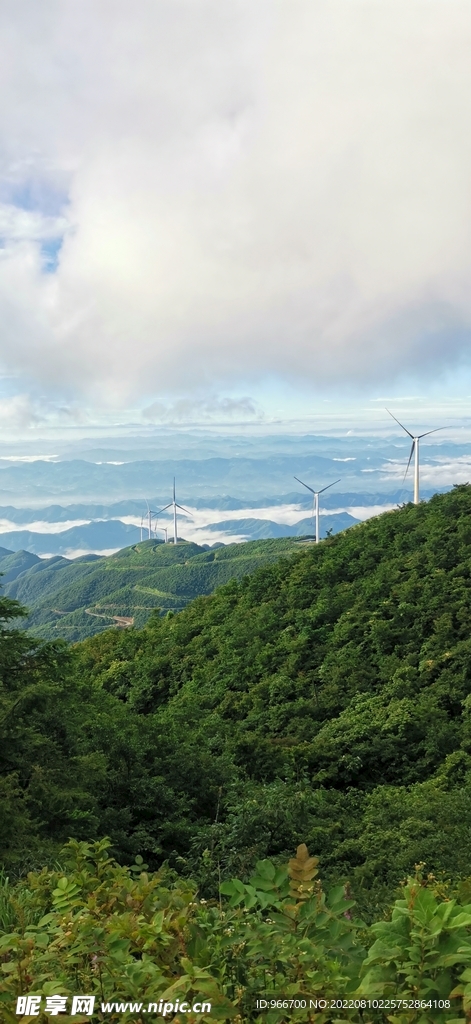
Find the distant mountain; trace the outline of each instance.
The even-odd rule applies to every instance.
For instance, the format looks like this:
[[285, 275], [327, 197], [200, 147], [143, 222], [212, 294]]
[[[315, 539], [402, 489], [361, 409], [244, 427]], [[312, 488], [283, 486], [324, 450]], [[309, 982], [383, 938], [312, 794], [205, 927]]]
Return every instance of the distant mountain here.
[[41, 561], [37, 555], [25, 550], [21, 550], [13, 552], [2, 547], [0, 550], [0, 585], [4, 585], [16, 579], [21, 573], [25, 572]]
[[[229, 535], [242, 536], [252, 540], [263, 539], [289, 537], [312, 536], [315, 530], [315, 526], [312, 517], [300, 520], [294, 525], [279, 524], [271, 520], [252, 518], [236, 519], [222, 521], [208, 525], [205, 529], [216, 532], [223, 532]], [[321, 538], [325, 538], [329, 530], [335, 534], [360, 522], [348, 513], [339, 513], [331, 515], [322, 515], [320, 519], [320, 532]]]
[[[341, 465], [335, 458], [313, 454], [288, 455], [282, 454], [256, 458], [242, 456], [226, 458], [216, 457], [201, 459], [184, 458], [97, 464], [83, 459], [73, 459], [54, 462], [40, 460], [25, 464], [0, 464], [0, 500], [5, 505], [23, 503], [79, 503], [137, 500], [143, 505], [143, 496], [157, 495], [164, 504], [170, 499], [175, 474], [180, 499], [207, 501], [221, 495], [234, 495], [240, 501], [249, 503], [271, 495], [278, 496], [293, 492], [293, 473], [308, 481], [319, 481], [320, 486], [336, 477], [340, 469], [342, 482], [336, 496], [329, 494], [328, 505], [343, 491], [354, 495], [354, 504], [367, 481], [373, 491], [385, 499], [392, 490], [398, 491], [397, 483], [383, 472], [391, 456], [391, 448], [386, 446], [368, 455], [364, 453]], [[400, 492], [404, 500], [410, 497], [411, 485], [407, 480], [405, 486]], [[443, 455], [443, 450], [430, 444], [427, 448], [428, 459], [434, 452]], [[404, 463], [408, 456], [404, 450]]]
[[[23, 524], [28, 525], [39, 520], [45, 522], [56, 523], [79, 519], [90, 520], [110, 520], [132, 515], [139, 517], [145, 515], [146, 507], [144, 498], [129, 498], [114, 502], [81, 502], [64, 505], [52, 504], [41, 507], [4, 505], [0, 507], [0, 518], [19, 525]], [[181, 503], [199, 509], [211, 509], [223, 511], [265, 508], [294, 504], [307, 511], [312, 509], [311, 498], [302, 493], [292, 490], [275, 494], [267, 494], [249, 499], [242, 499], [229, 494], [219, 494], [212, 496], [191, 496], [185, 492], [179, 495]], [[405, 500], [403, 491], [396, 490], [384, 493], [361, 490], [357, 491], [334, 491], [323, 496], [322, 509], [333, 509], [364, 506], [369, 507], [400, 504]], [[158, 508], [167, 503], [169, 494], [147, 494], [151, 507]], [[435, 491], [428, 489], [422, 489], [421, 493], [424, 499], [429, 498]]]
[[140, 529], [134, 526], [125, 524], [118, 520], [103, 521], [99, 521], [71, 528], [58, 533], [42, 533], [25, 530], [13, 531], [0, 533], [0, 543], [6, 543], [10, 549], [15, 551], [23, 549], [38, 555], [66, 554], [70, 552], [80, 550], [85, 551], [115, 549], [140, 541]]
[[156, 607], [164, 611], [178, 611], [197, 596], [213, 592], [217, 587], [233, 578], [241, 578], [265, 563], [274, 561], [298, 549], [299, 540], [287, 538], [221, 546], [211, 549], [183, 541], [176, 546], [154, 541], [145, 541], [106, 557], [87, 555], [72, 561], [59, 555], [45, 560], [27, 552], [0, 554], [0, 573], [5, 567], [10, 573], [9, 582], [4, 582], [4, 593], [30, 608], [30, 615], [23, 625], [37, 635], [47, 638], [62, 636], [74, 642], [113, 626], [143, 625]]
[[277, 523], [271, 520], [254, 518], [237, 519], [225, 520], [210, 524], [205, 527], [205, 531], [220, 532], [230, 536], [238, 536], [253, 540], [273, 539], [293, 536], [297, 535], [295, 529], [296, 528]]

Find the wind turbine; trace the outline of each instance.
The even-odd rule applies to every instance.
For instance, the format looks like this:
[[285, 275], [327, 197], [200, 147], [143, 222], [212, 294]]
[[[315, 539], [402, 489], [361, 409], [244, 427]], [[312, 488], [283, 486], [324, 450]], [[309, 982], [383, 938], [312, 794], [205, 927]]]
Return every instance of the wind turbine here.
[[386, 410], [389, 414], [398, 424], [412, 440], [412, 444], [408, 462], [404, 476], [405, 481], [413, 455], [415, 456], [414, 463], [414, 504], [419, 504], [419, 443], [422, 438], [432, 433], [445, 429], [445, 427], [435, 428], [420, 435], [414, 436], [387, 408]]
[[301, 480], [295, 476], [294, 478], [313, 494], [313, 516], [315, 519], [315, 534], [316, 538], [315, 541], [317, 545], [320, 541], [319, 520], [319, 495], [332, 486], [340, 482], [340, 479], [333, 482], [320, 490], [316, 491]]
[[175, 488], [175, 479], [174, 477], [173, 486], [173, 501], [163, 508], [156, 514], [159, 515], [164, 511], [170, 508], [173, 508], [174, 532], [174, 544], [177, 544], [178, 540], [177, 533], [177, 508], [188, 516], [192, 515], [188, 511], [178, 504], [176, 503]]
[[156, 523], [155, 529], [162, 530], [165, 534], [165, 544], [168, 543], [168, 527], [164, 526], [158, 526]]
[[152, 537], [152, 516], [158, 514], [153, 511], [155, 510], [151, 510], [147, 499], [143, 499], [146, 501], [147, 508], [148, 530], [148, 539], [150, 540]]

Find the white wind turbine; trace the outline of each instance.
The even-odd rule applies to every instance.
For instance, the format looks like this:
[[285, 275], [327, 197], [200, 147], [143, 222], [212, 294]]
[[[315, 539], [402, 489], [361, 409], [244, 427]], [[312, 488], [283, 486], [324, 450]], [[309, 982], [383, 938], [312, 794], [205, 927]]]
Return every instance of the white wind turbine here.
[[320, 490], [316, 491], [301, 480], [295, 476], [294, 478], [313, 494], [313, 516], [315, 519], [315, 541], [317, 545], [320, 541], [319, 518], [319, 495], [332, 486], [340, 482], [340, 479], [333, 482]]
[[173, 486], [173, 501], [163, 508], [156, 514], [159, 515], [164, 511], [170, 508], [173, 508], [174, 530], [174, 544], [177, 544], [178, 540], [177, 533], [177, 508], [188, 516], [192, 515], [188, 511], [178, 504], [176, 503], [175, 490], [175, 479], [174, 477]]
[[404, 482], [405, 480], [414, 454], [415, 457], [414, 462], [414, 504], [419, 504], [419, 443], [422, 438], [432, 433], [445, 429], [445, 427], [435, 428], [420, 435], [414, 436], [387, 408], [386, 410], [389, 414], [398, 424], [412, 440], [412, 444], [408, 462], [404, 476]]
[[[148, 531], [148, 539], [150, 540], [152, 537], [152, 516], [158, 514], [153, 511], [155, 510], [151, 510], [147, 499], [143, 499], [146, 501], [147, 509]], [[142, 518], [141, 520], [141, 540], [142, 538]]]

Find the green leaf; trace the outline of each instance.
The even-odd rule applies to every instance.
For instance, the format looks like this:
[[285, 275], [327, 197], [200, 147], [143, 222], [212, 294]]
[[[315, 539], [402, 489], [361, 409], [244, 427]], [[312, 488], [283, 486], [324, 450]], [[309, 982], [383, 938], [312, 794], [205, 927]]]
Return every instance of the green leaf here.
[[265, 879], [266, 881], [273, 882], [275, 878], [276, 870], [275, 866], [270, 860], [266, 859], [262, 860], [256, 862], [256, 869], [257, 875]]
[[224, 895], [232, 896], [237, 891], [240, 891], [234, 885], [233, 881], [223, 881], [220, 886], [220, 892]]

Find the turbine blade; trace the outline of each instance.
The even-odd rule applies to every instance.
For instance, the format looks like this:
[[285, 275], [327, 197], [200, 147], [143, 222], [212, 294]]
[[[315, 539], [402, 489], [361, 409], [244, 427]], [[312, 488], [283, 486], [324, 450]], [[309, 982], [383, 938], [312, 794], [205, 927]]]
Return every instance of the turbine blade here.
[[323, 492], [336, 484], [340, 482], [340, 477], [339, 480], [337, 480], [331, 483], [322, 489], [317, 492], [319, 494], [323, 493]]
[[407, 475], [415, 448], [416, 441], [414, 438], [413, 440], [410, 453], [409, 458], [404, 476], [403, 481], [404, 484]]
[[295, 479], [310, 491], [310, 492], [314, 494], [316, 493], [313, 488], [312, 488], [301, 480], [295, 476], [294, 475], [294, 479]]
[[386, 410], [389, 414], [401, 427], [413, 440], [413, 436], [407, 428], [386, 408]]
[[164, 511], [165, 511], [173, 506], [173, 503], [174, 502], [170, 503], [166, 506], [154, 514], [159, 515]]
[[418, 440], [432, 433], [443, 430], [444, 429], [450, 429], [446, 427], [441, 427], [439, 428], [435, 428], [432, 430], [426, 432], [421, 435], [418, 436]]
[[176, 507], [182, 511], [189, 516], [192, 517], [191, 513], [187, 510], [185, 509], [177, 503], [175, 503]]

